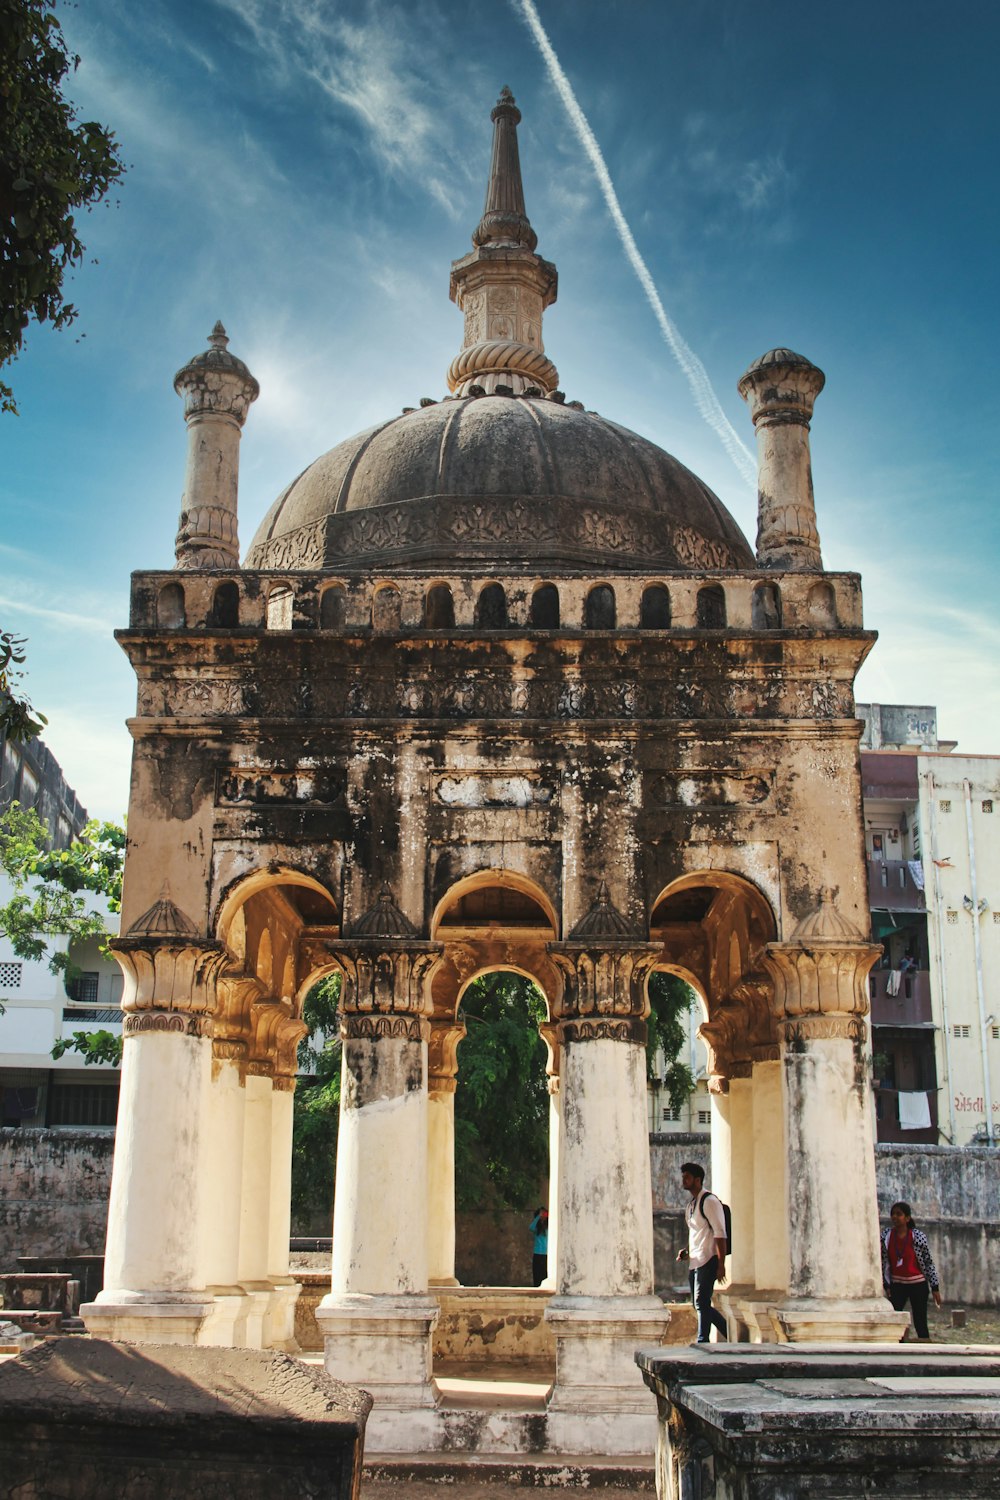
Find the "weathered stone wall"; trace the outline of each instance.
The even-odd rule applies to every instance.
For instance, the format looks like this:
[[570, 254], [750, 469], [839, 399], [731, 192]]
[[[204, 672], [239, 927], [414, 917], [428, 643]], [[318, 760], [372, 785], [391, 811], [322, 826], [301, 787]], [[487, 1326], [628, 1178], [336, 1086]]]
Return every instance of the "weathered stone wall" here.
[[880, 1218], [887, 1225], [890, 1205], [898, 1199], [910, 1203], [915, 1223], [926, 1233], [947, 1301], [966, 1302], [972, 1305], [996, 1304], [1000, 1297], [1000, 1151], [994, 1148], [888, 1145], [875, 1148]]
[[[916, 1224], [926, 1233], [939, 1274], [945, 1301], [990, 1306], [1000, 1300], [1000, 1152], [994, 1149], [888, 1144], [876, 1146], [876, 1174], [880, 1223], [887, 1227], [889, 1206], [899, 1199], [910, 1203]], [[685, 1286], [684, 1267], [676, 1264], [676, 1251], [686, 1244], [680, 1171], [682, 1160], [696, 1160], [710, 1168], [710, 1138], [706, 1135], [652, 1135], [651, 1140], [654, 1229], [655, 1279], [657, 1293], [669, 1299]], [[741, 1229], [734, 1223], [734, 1240]]]
[[17, 1255], [47, 1256], [102, 1255], [104, 1250], [114, 1136], [111, 1131], [20, 1129], [0, 1129], [0, 1269], [16, 1269]]
[[[927, 1234], [947, 1300], [982, 1306], [1000, 1300], [1000, 1152], [986, 1148], [883, 1145], [875, 1148], [880, 1221], [887, 1225], [889, 1205], [900, 1198], [911, 1203], [915, 1219]], [[17, 1256], [103, 1254], [113, 1143], [111, 1132], [0, 1129], [0, 1269], [15, 1269]], [[686, 1243], [680, 1175], [680, 1162], [695, 1159], [710, 1168], [710, 1140], [707, 1134], [669, 1134], [651, 1136], [656, 1289], [669, 1301], [686, 1290], [684, 1268], [676, 1264], [676, 1251]], [[456, 1274], [464, 1286], [530, 1285], [531, 1276], [530, 1213], [463, 1213], [457, 1216]]]

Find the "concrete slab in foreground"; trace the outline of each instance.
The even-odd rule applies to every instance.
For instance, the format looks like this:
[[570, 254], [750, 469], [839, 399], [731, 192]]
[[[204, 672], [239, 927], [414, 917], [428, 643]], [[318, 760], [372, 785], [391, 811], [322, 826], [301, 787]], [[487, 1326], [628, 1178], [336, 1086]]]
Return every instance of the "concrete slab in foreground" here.
[[844, 1496], [876, 1495], [900, 1500], [995, 1500], [1000, 1466], [1000, 1349], [987, 1346], [786, 1345], [722, 1345], [638, 1352], [636, 1359], [658, 1406], [657, 1494], [660, 1500], [719, 1500], [738, 1495], [741, 1500], [843, 1500]]
[[0, 1366], [0, 1490], [21, 1500], [229, 1500], [353, 1500], [360, 1482], [364, 1430], [372, 1398], [281, 1353], [179, 1346], [129, 1345], [98, 1339], [51, 1339]]

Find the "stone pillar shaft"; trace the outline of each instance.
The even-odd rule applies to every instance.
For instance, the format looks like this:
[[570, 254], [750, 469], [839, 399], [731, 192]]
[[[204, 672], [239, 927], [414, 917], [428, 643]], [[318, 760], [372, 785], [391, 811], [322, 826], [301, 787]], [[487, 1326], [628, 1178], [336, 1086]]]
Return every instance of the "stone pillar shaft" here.
[[755, 362], [741, 379], [737, 388], [749, 405], [757, 435], [759, 456], [757, 557], [760, 567], [785, 571], [794, 570], [819, 571], [823, 567], [817, 528], [810, 457], [809, 428], [814, 402], [826, 381], [822, 372], [802, 356], [778, 348]]

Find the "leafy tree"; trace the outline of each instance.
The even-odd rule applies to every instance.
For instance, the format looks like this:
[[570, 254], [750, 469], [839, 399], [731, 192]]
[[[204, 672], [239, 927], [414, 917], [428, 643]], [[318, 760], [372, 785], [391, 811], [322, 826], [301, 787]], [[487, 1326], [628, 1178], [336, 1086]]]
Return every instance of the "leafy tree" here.
[[459, 1046], [459, 1069], [455, 1101], [456, 1198], [460, 1208], [473, 1208], [490, 1201], [494, 1206], [522, 1209], [537, 1198], [539, 1180], [547, 1174], [548, 1099], [545, 1070], [546, 1050], [536, 1028], [547, 1017], [544, 999], [531, 981], [510, 972], [495, 972], [472, 982], [463, 995], [461, 1011], [468, 1033]]
[[[16, 802], [0, 816], [0, 866], [15, 887], [10, 901], [0, 905], [0, 929], [18, 956], [35, 961], [46, 959], [51, 972], [72, 978], [72, 963], [66, 947], [52, 948], [54, 940], [99, 937], [104, 947], [109, 937], [105, 915], [89, 906], [87, 894], [103, 895], [111, 912], [119, 912], [126, 836], [122, 826], [93, 819], [86, 824], [80, 836], [65, 850], [48, 850], [48, 831], [33, 809], [24, 809]], [[121, 1038], [107, 1031], [78, 1032], [72, 1038], [58, 1040], [51, 1054], [58, 1059], [69, 1049], [83, 1053], [86, 1063], [120, 1062]]]
[[339, 1034], [338, 1005], [342, 978], [335, 973], [318, 982], [306, 997], [302, 1016], [310, 1030], [299, 1046], [298, 1063], [301, 1070], [294, 1096], [291, 1199], [293, 1216], [302, 1220], [318, 1216], [332, 1219], [334, 1182], [340, 1104], [342, 1043]]
[[[0, 367], [17, 357], [31, 319], [63, 329], [77, 318], [77, 309], [64, 299], [65, 270], [81, 264], [85, 251], [76, 223], [75, 212], [100, 202], [126, 170], [112, 131], [95, 122], [78, 123], [75, 107], [63, 97], [64, 80], [79, 64], [79, 57], [69, 52], [51, 0], [0, 0]], [[17, 412], [11, 387], [0, 381], [0, 411]]]
[[[0, 745], [6, 740], [16, 743], [25, 743], [40, 734], [47, 721], [46, 717], [34, 710], [29, 699], [20, 692], [18, 687], [24, 675], [20, 669], [25, 660], [25, 639], [10, 632], [0, 631]], [[0, 399], [4, 389], [0, 384]]]
[[[647, 1022], [648, 1033], [647, 1050], [647, 1078], [662, 1082], [673, 1109], [681, 1108], [695, 1088], [695, 1081], [689, 1066], [678, 1059], [687, 1040], [686, 1018], [694, 997], [692, 989], [677, 976], [657, 969], [650, 977], [648, 985], [650, 1012]], [[663, 1074], [659, 1071], [661, 1055], [664, 1066]]]

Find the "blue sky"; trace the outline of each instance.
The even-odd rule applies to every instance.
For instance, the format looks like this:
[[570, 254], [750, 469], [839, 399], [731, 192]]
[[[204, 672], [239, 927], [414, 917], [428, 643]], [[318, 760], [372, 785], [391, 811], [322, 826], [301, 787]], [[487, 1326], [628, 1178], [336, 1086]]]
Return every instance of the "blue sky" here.
[[[490, 145], [490, 108], [504, 82], [517, 96], [527, 205], [543, 254], [559, 266], [559, 302], [546, 314], [545, 341], [567, 395], [661, 443], [707, 481], [753, 540], [755, 496], [696, 408], [625, 255], [593, 172], [517, 1], [389, 0], [83, 0], [62, 12], [65, 33], [84, 59], [71, 88], [82, 112], [115, 128], [131, 168], [113, 205], [85, 218], [89, 259], [71, 285], [81, 315], [74, 333], [33, 332], [11, 374], [23, 415], [0, 418], [0, 623], [29, 636], [31, 697], [51, 721], [45, 737], [90, 812], [119, 817], [126, 807], [134, 681], [111, 630], [127, 622], [130, 571], [171, 566], [185, 459], [185, 426], [171, 380], [220, 317], [262, 387], [243, 436], [240, 504], [243, 547], [274, 497], [308, 462], [349, 434], [445, 388], [445, 370], [461, 343], [461, 317], [447, 297], [449, 262], [464, 253], [481, 210]], [[828, 375], [813, 424], [813, 466], [825, 565], [863, 573], [867, 622], [882, 636], [858, 683], [860, 699], [937, 704], [940, 729], [968, 752], [1000, 752], [1000, 639], [996, 603], [1000, 534], [996, 292], [999, 8], [960, 0], [945, 11], [922, 0], [791, 7], [720, 0], [538, 0], [538, 14], [602, 150], [625, 216], [668, 314], [705, 366], [728, 420], [752, 450], [754, 434], [735, 382], [753, 358], [781, 343], [810, 356]]]

